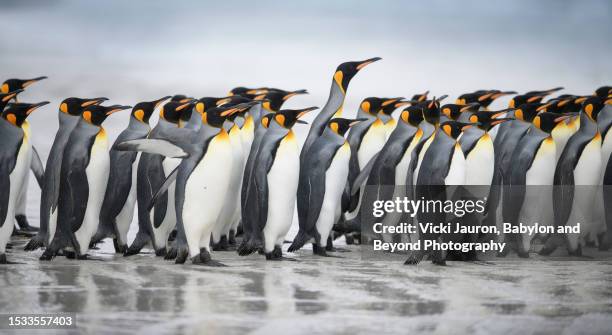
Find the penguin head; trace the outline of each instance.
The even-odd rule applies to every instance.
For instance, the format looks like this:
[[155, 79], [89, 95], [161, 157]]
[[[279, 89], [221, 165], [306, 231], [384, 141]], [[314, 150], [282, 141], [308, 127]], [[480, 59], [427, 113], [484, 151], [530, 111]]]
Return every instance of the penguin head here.
[[373, 116], [376, 116], [380, 111], [383, 105], [391, 104], [404, 98], [386, 98], [372, 97], [368, 97], [363, 100], [360, 105], [360, 108], [363, 112]]
[[594, 121], [597, 121], [600, 112], [606, 104], [605, 100], [597, 96], [592, 96], [583, 100], [582, 105], [582, 110], [588, 117]]
[[275, 114], [274, 113], [274, 117], [275, 122], [284, 128], [291, 129], [296, 123], [307, 124], [306, 122], [299, 119], [311, 111], [318, 109], [318, 107], [310, 107], [302, 109], [287, 109], [281, 110]]
[[425, 91], [424, 93], [416, 94], [411, 98], [411, 101], [419, 102], [423, 102], [423, 101], [427, 100], [427, 97], [429, 93], [429, 91]]
[[461, 113], [468, 112], [475, 112], [480, 108], [480, 104], [476, 103], [466, 104], [468, 105], [452, 104], [446, 104], [441, 107], [441, 112], [445, 115], [452, 120], [457, 120]]
[[236, 87], [230, 90], [228, 96], [233, 96], [237, 95], [244, 96], [244, 97], [252, 99], [256, 96], [264, 94], [268, 92], [269, 90], [270, 89], [266, 87], [254, 88], [241, 87], [243, 86], [239, 87]]
[[48, 100], [42, 102], [33, 104], [27, 103], [13, 103], [9, 104], [3, 112], [2, 117], [12, 124], [18, 127], [22, 127], [21, 126], [29, 115], [38, 108], [45, 105], [49, 104]]
[[445, 121], [440, 125], [440, 129], [448, 136], [454, 139], [457, 139], [462, 132], [463, 131], [468, 128], [474, 125], [473, 124], [460, 122], [456, 121]]
[[258, 102], [251, 102], [243, 103], [229, 106], [227, 105], [205, 109], [200, 113], [201, 115], [202, 123], [215, 128], [221, 128], [226, 119], [233, 114], [243, 112], [245, 111], [257, 103]]
[[440, 120], [440, 100], [434, 97], [432, 100], [426, 103], [424, 101], [424, 105], [422, 110], [424, 118], [426, 121], [432, 124], [438, 124]]
[[557, 124], [558, 124], [573, 116], [573, 115], [569, 114], [561, 115], [557, 113], [546, 112], [542, 112], [535, 116], [532, 122], [533, 125], [539, 129], [547, 133], [551, 133]]
[[127, 110], [133, 108], [130, 106], [117, 105], [107, 106], [96, 105], [92, 105], [85, 108], [82, 114], [83, 119], [90, 124], [97, 126], [101, 126], [101, 125], [107, 117], [114, 113], [124, 110]]
[[494, 126], [502, 123], [507, 121], [514, 120], [513, 118], [502, 118], [503, 115], [508, 112], [515, 109], [505, 109], [498, 111], [476, 111], [469, 117], [469, 121], [474, 124], [477, 124], [479, 128], [485, 131], [489, 131]]
[[419, 125], [424, 119], [422, 107], [416, 106], [409, 106], [404, 109], [400, 115], [400, 119], [404, 122], [411, 125], [415, 127], [418, 127]]
[[148, 124], [151, 116], [155, 110], [160, 104], [166, 100], [171, 98], [171, 96], [166, 96], [159, 99], [151, 101], [140, 102], [135, 105], [132, 110], [131, 114], [133, 118], [143, 123]]
[[94, 105], [98, 105], [103, 102], [109, 99], [105, 97], [89, 98], [83, 98], [71, 97], [63, 100], [60, 104], [59, 110], [63, 113], [74, 116], [81, 116], [81, 115], [85, 108]]
[[0, 113], [2, 113], [2, 112], [10, 100], [11, 100], [16, 97], [19, 93], [23, 91], [23, 89], [19, 89], [8, 93], [0, 93]]
[[273, 118], [275, 113], [269, 113], [263, 116], [262, 117], [260, 121], [262, 126], [267, 129], [269, 126]]
[[30, 85], [34, 83], [47, 78], [46, 76], [40, 76], [42, 77], [38, 77], [30, 79], [9, 79], [4, 82], [0, 88], [0, 93], [7, 93], [15, 91], [15, 90], [24, 89]]
[[337, 118], [333, 118], [328, 122], [328, 126], [332, 131], [340, 136], [344, 136], [351, 127], [359, 123], [368, 120], [365, 118], [355, 119]]
[[510, 99], [508, 107], [511, 108], [515, 108], [525, 103], [530, 103], [541, 102], [543, 98], [555, 92], [563, 89], [563, 87], [556, 87], [551, 89], [539, 91], [530, 91], [524, 94], [517, 95]]
[[486, 108], [494, 101], [500, 97], [506, 95], [517, 94], [513, 91], [487, 90], [477, 90], [476, 92], [460, 95], [456, 102], [458, 104], [466, 104], [478, 102], [482, 106]]
[[338, 66], [334, 75], [334, 81], [344, 94], [348, 88], [351, 79], [362, 69], [368, 65], [377, 61], [383, 59], [379, 57], [375, 57], [362, 61], [355, 61], [347, 62], [343, 63]]
[[566, 96], [564, 97], [558, 97], [554, 99], [548, 100], [536, 109], [540, 112], [547, 112], [560, 114], [564, 113], [566, 107], [568, 103], [571, 103], [575, 98], [571, 96]]
[[612, 86], [601, 86], [603, 87], [599, 87], [595, 92], [595, 95], [603, 99], [607, 99], [612, 93]]
[[404, 106], [410, 105], [412, 101], [400, 101], [404, 98], [391, 98], [382, 103], [382, 106], [379, 113], [385, 114], [386, 115], [391, 116], [394, 111], [398, 108]]
[[185, 102], [174, 101], [170, 101], [165, 104], [161, 107], [159, 115], [162, 119], [172, 123], [178, 124], [180, 122], [182, 114], [191, 109], [194, 104], [194, 100], [189, 100]]
[[303, 89], [294, 91], [287, 91], [279, 89], [271, 89], [264, 95], [256, 96], [256, 100], [262, 100], [262, 107], [267, 111], [271, 112], [275, 112], [279, 111], [283, 104], [289, 99], [294, 96], [304, 94], [308, 94], [307, 90]]
[[527, 122], [531, 122], [538, 113], [538, 108], [543, 104], [535, 102], [537, 103], [526, 103], [521, 105], [516, 109], [514, 111], [514, 117], [519, 120], [521, 120]]

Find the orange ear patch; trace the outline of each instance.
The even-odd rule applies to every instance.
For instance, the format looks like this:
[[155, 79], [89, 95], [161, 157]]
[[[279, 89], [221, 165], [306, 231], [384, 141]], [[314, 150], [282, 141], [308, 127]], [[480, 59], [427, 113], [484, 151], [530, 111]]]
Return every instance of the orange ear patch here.
[[144, 122], [144, 111], [141, 109], [139, 109], [134, 112], [134, 114], [135, 118], [140, 121], [143, 122]]
[[82, 113], [83, 117], [86, 121], [90, 123], [92, 122], [91, 119], [92, 115], [90, 111], [86, 111]]

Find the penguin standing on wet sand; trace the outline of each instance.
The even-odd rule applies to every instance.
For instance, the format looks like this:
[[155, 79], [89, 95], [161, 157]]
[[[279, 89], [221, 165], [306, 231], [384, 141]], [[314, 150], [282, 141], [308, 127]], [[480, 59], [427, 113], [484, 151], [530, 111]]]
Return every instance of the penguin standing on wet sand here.
[[[0, 264], [7, 264], [8, 262], [5, 255], [6, 247], [14, 228], [14, 216], [18, 201], [25, 178], [29, 171], [32, 152], [30, 139], [22, 127], [23, 123], [30, 114], [39, 107], [48, 103], [48, 101], [36, 104], [17, 103], [9, 105], [4, 111], [0, 121], [0, 159], [0, 210]], [[11, 95], [2, 94], [3, 98]]]
[[67, 252], [74, 251], [74, 256], [79, 259], [86, 259], [91, 239], [98, 229], [100, 211], [104, 197], [110, 169], [110, 161], [106, 131], [102, 126], [103, 121], [113, 113], [131, 108], [131, 106], [123, 106], [119, 105], [107, 106], [91, 105], [84, 110], [78, 124], [70, 135], [63, 154], [60, 178], [60, 186], [58, 202], [57, 230], [51, 242], [41, 257], [40, 260], [51, 260], [62, 248]]
[[[290, 110], [281, 110], [272, 117], [273, 121], [270, 125], [258, 151], [253, 174], [255, 187], [259, 194], [257, 198], [258, 216], [254, 221], [249, 238], [241, 250], [241, 255], [249, 254], [263, 248], [267, 260], [278, 260], [283, 258], [281, 247], [292, 222], [300, 172], [299, 147], [292, 129], [296, 123], [304, 123], [300, 118], [317, 107], [310, 108]], [[344, 185], [344, 179], [340, 182]]]
[[54, 236], [56, 230], [57, 216], [57, 204], [59, 196], [60, 174], [64, 149], [68, 142], [71, 133], [77, 125], [81, 118], [81, 114], [85, 108], [104, 102], [108, 99], [103, 97], [87, 99], [72, 97], [64, 100], [60, 103], [58, 115], [59, 127], [56, 134], [46, 163], [41, 190], [40, 213], [40, 231], [27, 244], [23, 250], [32, 251], [49, 244]]
[[602, 138], [597, 126], [597, 118], [604, 106], [604, 100], [598, 97], [589, 97], [584, 100], [580, 117], [580, 129], [568, 141], [558, 161], [554, 177], [553, 205], [555, 226], [574, 225], [580, 221], [580, 234], [569, 234], [562, 236], [556, 234], [547, 239], [544, 248], [540, 249], [540, 254], [547, 255], [551, 253], [562, 244], [566, 244], [570, 255], [581, 256], [583, 247], [588, 238], [593, 239], [602, 237], [605, 232], [605, 225], [598, 223], [593, 216], [593, 206], [595, 202], [596, 188], [600, 179], [602, 161], [601, 148]]
[[92, 243], [96, 243], [107, 237], [112, 237], [115, 250], [118, 254], [127, 251], [127, 235], [133, 216], [136, 200], [137, 169], [139, 153], [119, 151], [115, 149], [118, 143], [129, 140], [145, 138], [150, 133], [149, 119], [156, 108], [164, 101], [171, 97], [167, 96], [154, 101], [137, 103], [133, 108], [127, 128], [122, 131], [111, 148], [110, 155], [110, 172], [103, 203], [100, 212], [100, 221], [97, 233], [92, 239]]
[[193, 264], [212, 266], [222, 266], [223, 264], [213, 260], [210, 253], [210, 239], [212, 230], [223, 205], [223, 201], [229, 182], [232, 159], [231, 154], [231, 147], [227, 133], [222, 127], [226, 117], [234, 113], [248, 109], [256, 103], [248, 103], [234, 106], [211, 108], [202, 113], [202, 126], [197, 132], [181, 129], [175, 132], [165, 134], [164, 138], [158, 138], [128, 141], [118, 145], [118, 150], [129, 150], [140, 151], [163, 155], [169, 157], [182, 158], [176, 174], [170, 175], [156, 192], [160, 194], [173, 180], [175, 185], [175, 202], [177, 226], [177, 247], [176, 263], [184, 263], [189, 254]]

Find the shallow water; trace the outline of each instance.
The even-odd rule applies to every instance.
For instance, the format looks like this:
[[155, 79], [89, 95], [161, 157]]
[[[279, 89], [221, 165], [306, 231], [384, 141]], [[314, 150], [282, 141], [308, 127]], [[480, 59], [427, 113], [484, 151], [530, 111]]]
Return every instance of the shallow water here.
[[469, 333], [476, 334], [501, 333], [534, 334], [582, 333], [605, 334], [612, 330], [612, 256], [598, 253], [599, 261], [572, 261], [565, 258], [540, 258], [536, 255], [529, 260], [512, 259], [495, 261], [491, 264], [451, 263], [443, 268], [425, 262], [415, 267], [402, 266], [401, 262], [362, 261], [358, 246], [349, 246], [351, 252], [339, 253], [344, 258], [318, 258], [305, 249], [294, 255], [299, 261], [268, 262], [258, 255], [241, 257], [233, 252], [216, 252], [213, 256], [229, 266], [224, 268], [209, 268], [189, 264], [179, 265], [157, 258], [151, 253], [126, 258], [112, 254], [110, 241], [91, 254], [104, 260], [76, 261], [60, 257], [47, 264], [36, 260], [42, 251], [27, 253], [21, 250], [24, 241], [18, 240], [8, 257], [23, 264], [5, 266], [0, 273], [0, 313], [31, 313], [76, 312], [78, 328], [61, 332], [124, 334], [191, 334], [210, 333], [239, 334], [250, 332], [257, 334], [282, 333], [317, 334], [340, 333]]

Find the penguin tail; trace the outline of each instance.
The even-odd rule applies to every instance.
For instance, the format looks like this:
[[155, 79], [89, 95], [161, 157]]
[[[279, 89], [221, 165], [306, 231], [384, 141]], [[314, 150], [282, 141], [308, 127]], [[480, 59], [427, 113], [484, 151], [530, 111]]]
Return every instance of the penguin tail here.
[[240, 256], [246, 256], [251, 254], [261, 249], [262, 249], [263, 244], [261, 240], [253, 237], [243, 241], [239, 247], [237, 251]]
[[25, 251], [34, 251], [40, 248], [44, 248], [45, 242], [44, 244], [45, 238], [40, 232], [30, 239], [24, 248]]
[[298, 250], [304, 246], [312, 237], [305, 231], [303, 230], [299, 230], [291, 245], [289, 246], [288, 250], [289, 252], [293, 252]]

